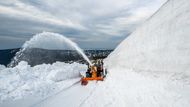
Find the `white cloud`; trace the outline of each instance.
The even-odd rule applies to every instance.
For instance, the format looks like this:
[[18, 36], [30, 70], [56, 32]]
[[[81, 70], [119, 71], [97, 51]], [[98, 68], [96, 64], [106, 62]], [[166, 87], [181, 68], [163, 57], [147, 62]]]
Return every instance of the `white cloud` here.
[[15, 5], [11, 7], [7, 6], [0, 6], [0, 14], [3, 14], [9, 16], [18, 18], [22, 19], [26, 19], [34, 21], [37, 21], [45, 23], [53, 24], [57, 25], [70, 27], [82, 30], [83, 29], [85, 29], [85, 27], [80, 25], [79, 23], [73, 23], [71, 20], [67, 19], [63, 19], [63, 18], [61, 19], [57, 17], [55, 17], [51, 14], [50, 14], [47, 12], [42, 11], [35, 7], [34, 6], [25, 4], [19, 1], [17, 1], [12, 5]]
[[[38, 23], [44, 26], [45, 25], [47, 26], [46, 29], [50, 29], [52, 31], [60, 33], [65, 33], [69, 35], [72, 39], [76, 40], [83, 36], [83, 41], [102, 41], [102, 39], [98, 39], [102, 36], [104, 36], [105, 40], [109, 40], [113, 37], [125, 37], [136, 28], [136, 26], [140, 24], [154, 13], [166, 0], [7, 0], [5, 1], [0, 1], [0, 17], [8, 17], [13, 19], [26, 20], [29, 22], [33, 22]], [[33, 32], [32, 30], [26, 29], [24, 25], [22, 25], [23, 29], [27, 30], [24, 32]], [[33, 29], [40, 29], [40, 26], [33, 26]], [[2, 25], [5, 27], [15, 29], [7, 25]], [[17, 29], [17, 26], [14, 28]], [[43, 30], [45, 28], [41, 28]], [[0, 29], [1, 31], [1, 26]]]

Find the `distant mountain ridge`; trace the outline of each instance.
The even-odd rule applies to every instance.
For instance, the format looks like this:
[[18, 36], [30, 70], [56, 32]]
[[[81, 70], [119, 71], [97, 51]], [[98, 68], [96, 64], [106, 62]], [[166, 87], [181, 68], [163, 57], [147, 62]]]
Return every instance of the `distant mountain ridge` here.
[[[82, 63], [86, 63], [86, 61], [74, 50], [51, 50], [35, 48], [29, 48], [31, 49], [26, 49], [23, 54], [19, 59], [19, 61], [24, 60], [22, 61], [26, 61], [30, 64], [29, 65], [33, 66], [44, 63], [49, 63], [51, 64], [57, 61], [65, 62], [69, 63], [76, 62]], [[11, 61], [11, 60], [20, 49], [18, 48], [14, 49], [12, 49], [0, 50], [0, 64], [5, 65], [9, 64]], [[98, 59], [102, 59], [107, 57], [112, 51], [113, 50], [84, 50], [85, 54], [89, 57], [90, 60]], [[16, 62], [15, 65], [17, 64]]]

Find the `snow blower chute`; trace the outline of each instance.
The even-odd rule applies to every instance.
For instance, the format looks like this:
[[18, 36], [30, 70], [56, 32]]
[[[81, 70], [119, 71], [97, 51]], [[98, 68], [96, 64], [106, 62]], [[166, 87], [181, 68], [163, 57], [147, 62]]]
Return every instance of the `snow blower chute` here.
[[88, 83], [88, 81], [96, 80], [97, 81], [103, 81], [106, 76], [107, 72], [107, 70], [103, 68], [103, 61], [101, 60], [99, 60], [91, 66], [88, 66], [87, 73], [86, 71], [86, 76], [81, 78], [81, 85], [87, 85]]

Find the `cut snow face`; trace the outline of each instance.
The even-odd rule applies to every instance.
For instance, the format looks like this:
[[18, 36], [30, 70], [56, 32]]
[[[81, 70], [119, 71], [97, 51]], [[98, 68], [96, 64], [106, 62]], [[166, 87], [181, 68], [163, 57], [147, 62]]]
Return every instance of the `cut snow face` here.
[[48, 64], [36, 65], [38, 66], [31, 67], [26, 63], [28, 62], [21, 61], [16, 67], [10, 68], [6, 68], [2, 66], [0, 66], [0, 84], [1, 82], [0, 89], [0, 101], [11, 99], [17, 99], [26, 98], [31, 95], [37, 96], [40, 97], [46, 97], [76, 82], [80, 80], [80, 72], [82, 72], [86, 71], [86, 65], [79, 64], [77, 63], [69, 64], [61, 62], [57, 62], [52, 64], [53, 65]]
[[[111, 102], [106, 105], [110, 106], [114, 105], [115, 106], [125, 106], [136, 107], [144, 106], [147, 107], [159, 107], [163, 106], [168, 107], [186, 107], [190, 106], [190, 65], [190, 23], [190, 0], [168, 0], [156, 13], [134, 32], [119, 45], [108, 57], [105, 62], [108, 67], [108, 71], [110, 71], [109, 82], [110, 86], [104, 83], [106, 92], [110, 91], [111, 95], [104, 94], [103, 98], [97, 100], [104, 100], [101, 102]], [[109, 101], [104, 101], [105, 97], [110, 97]], [[104, 86], [102, 86], [102, 90], [104, 90]], [[101, 90], [99, 87], [97, 90]]]
[[190, 39], [190, 35], [189, 37], [190, 31], [190, 0], [170, 0], [162, 6], [157, 13], [156, 13], [141, 26], [135, 31], [119, 45], [111, 55], [107, 59], [107, 64], [111, 67], [119, 66], [126, 68], [132, 68], [140, 70], [145, 70], [161, 72], [165, 72], [182, 73], [186, 75], [190, 76]]

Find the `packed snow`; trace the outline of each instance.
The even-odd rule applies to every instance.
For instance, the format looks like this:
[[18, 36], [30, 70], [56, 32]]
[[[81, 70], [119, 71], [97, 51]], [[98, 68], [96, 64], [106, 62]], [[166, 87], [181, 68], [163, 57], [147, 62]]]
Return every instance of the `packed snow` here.
[[[62, 91], [57, 91], [59, 94], [54, 94], [50, 97], [45, 97], [45, 98], [29, 104], [24, 104], [28, 101], [22, 100], [21, 101], [16, 100], [9, 103], [2, 103], [0, 106], [5, 107], [26, 106], [35, 107], [54, 107], [52, 106], [61, 107], [65, 106], [74, 107], [151, 107], [190, 107], [190, 67], [190, 23], [190, 0], [169, 0], [148, 20], [120, 44], [110, 56], [105, 61], [105, 66], [108, 70], [108, 74], [105, 80], [96, 82], [96, 81], [89, 82], [87, 86], [82, 86], [78, 83], [72, 82], [76, 85], [68, 85], [68, 88]], [[58, 62], [52, 65], [41, 65], [33, 67], [28, 66], [26, 62], [22, 62], [18, 66], [11, 68], [0, 67], [1, 71], [0, 78], [3, 83], [0, 90], [1, 94], [1, 99], [6, 99], [13, 96], [18, 99], [19, 96], [26, 97], [28, 92], [37, 93], [41, 93], [46, 96], [51, 93], [52, 87], [66, 87], [61, 81], [67, 81], [63, 83], [67, 83], [72, 78], [76, 78], [79, 72], [86, 69], [84, 65], [74, 63], [73, 65]], [[70, 72], [73, 70], [78, 73], [66, 73], [61, 71], [69, 66]], [[62, 88], [54, 88], [58, 90]]]

